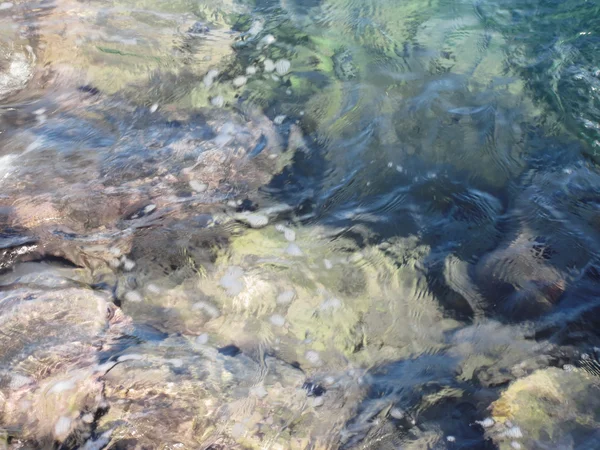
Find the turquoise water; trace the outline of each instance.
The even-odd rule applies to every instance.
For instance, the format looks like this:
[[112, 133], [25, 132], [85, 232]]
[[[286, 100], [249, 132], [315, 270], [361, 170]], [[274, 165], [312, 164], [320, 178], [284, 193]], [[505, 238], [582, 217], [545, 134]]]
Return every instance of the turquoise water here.
[[596, 164], [600, 145], [600, 3], [596, 1], [198, 0], [54, 1], [0, 2], [0, 447], [8, 449], [577, 449], [600, 448], [599, 417], [600, 172]]

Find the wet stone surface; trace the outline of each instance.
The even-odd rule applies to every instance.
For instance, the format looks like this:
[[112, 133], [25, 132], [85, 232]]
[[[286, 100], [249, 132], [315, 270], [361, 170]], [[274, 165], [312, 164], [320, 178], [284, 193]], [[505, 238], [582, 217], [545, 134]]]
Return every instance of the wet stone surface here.
[[552, 6], [529, 0], [469, 3], [325, 0], [305, 2], [191, 1], [20, 1], [0, 3], [0, 448], [13, 449], [443, 449], [597, 448], [600, 360], [599, 172], [596, 163], [599, 73], [593, 5], [574, 0]]

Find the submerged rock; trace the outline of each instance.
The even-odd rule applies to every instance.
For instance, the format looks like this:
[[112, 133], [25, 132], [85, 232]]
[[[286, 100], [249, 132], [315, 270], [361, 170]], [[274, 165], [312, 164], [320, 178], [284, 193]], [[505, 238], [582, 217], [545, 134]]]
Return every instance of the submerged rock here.
[[524, 378], [513, 382], [491, 406], [492, 417], [497, 423], [486, 432], [502, 450], [515, 448], [514, 441], [526, 448], [546, 447], [551, 448], [584, 448], [600, 424], [600, 403], [598, 393], [600, 393], [600, 379], [581, 370], [569, 372], [555, 368], [539, 370]]

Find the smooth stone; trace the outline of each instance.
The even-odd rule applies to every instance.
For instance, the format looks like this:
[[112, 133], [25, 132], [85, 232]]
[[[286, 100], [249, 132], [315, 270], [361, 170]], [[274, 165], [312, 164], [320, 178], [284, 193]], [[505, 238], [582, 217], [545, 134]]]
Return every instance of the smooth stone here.
[[278, 115], [273, 119], [273, 123], [277, 125], [281, 125], [284, 121], [286, 119], [286, 115]]
[[53, 386], [48, 392], [51, 393], [60, 393], [68, 391], [74, 389], [76, 386], [75, 382], [71, 380], [65, 380], [67, 381], [62, 381], [55, 384]]
[[203, 80], [204, 85], [208, 88], [209, 87], [213, 84], [215, 78], [219, 75], [219, 71], [215, 69], [210, 69], [204, 77]]
[[290, 229], [286, 229], [284, 232], [284, 236], [287, 241], [291, 242], [295, 241], [296, 237], [296, 234], [294, 230]]
[[237, 88], [244, 86], [247, 82], [247, 77], [243, 76], [239, 76], [235, 78], [234, 77], [232, 84], [233, 82], [234, 87], [238, 87]]
[[514, 439], [518, 439], [523, 437], [523, 434], [521, 430], [518, 426], [513, 426], [507, 430], [502, 433], [501, 434], [502, 437], [505, 437]]
[[157, 285], [151, 283], [146, 286], [147, 291], [153, 294], [158, 294], [162, 291], [161, 290]]
[[207, 185], [196, 180], [190, 180], [189, 183], [190, 188], [196, 192], [200, 193], [204, 192], [208, 189]]
[[159, 105], [156, 103], [152, 105], [149, 110], [150, 110], [151, 113], [155, 113], [158, 109]]
[[223, 97], [219, 95], [218, 96], [212, 97], [211, 100], [211, 104], [216, 107], [223, 107], [225, 102]]
[[488, 428], [492, 427], [495, 423], [495, 421], [491, 418], [486, 418], [480, 421], [476, 421], [474, 422], [484, 428]]
[[280, 76], [282, 76], [288, 73], [291, 67], [291, 64], [289, 60], [285, 59], [279, 59], [275, 64], [275, 68], [277, 72]]
[[198, 336], [197, 335], [196, 342], [198, 344], [203, 345], [207, 344], [209, 340], [209, 336], [208, 333], [204, 333]]
[[293, 290], [289, 290], [283, 292], [279, 294], [276, 300], [277, 304], [283, 305], [291, 303], [294, 299], [296, 294]]
[[264, 215], [256, 213], [247, 213], [241, 214], [236, 215], [236, 219], [247, 224], [252, 228], [262, 228], [268, 225], [269, 221], [268, 217]]
[[305, 357], [307, 361], [313, 365], [317, 365], [321, 362], [319, 353], [315, 351], [311, 350], [310, 350], [306, 352]]
[[254, 66], [248, 66], [246, 69], [246, 74], [249, 75], [253, 75], [257, 73], [257, 68]]
[[278, 314], [275, 314], [270, 317], [270, 322], [275, 326], [279, 327], [283, 327], [285, 324], [285, 318], [282, 316]]
[[259, 398], [263, 398], [267, 396], [268, 394], [267, 390], [265, 388], [263, 384], [255, 386], [250, 390], [252, 394]]
[[390, 410], [390, 413], [389, 413], [392, 418], [399, 420], [403, 419], [405, 417], [405, 413], [400, 409], [396, 407], [395, 407]]
[[123, 267], [123, 268], [125, 271], [129, 271], [133, 270], [136, 265], [137, 264], [133, 261], [125, 257], [124, 256], [121, 260]]
[[11, 8], [15, 5], [13, 3], [7, 2], [2, 2], [4, 3], [0, 3], [0, 10], [6, 10]]
[[54, 428], [54, 432], [57, 439], [62, 440], [67, 437], [71, 427], [72, 422], [70, 418], [63, 416], [61, 416], [56, 423]]
[[275, 69], [275, 64], [272, 60], [268, 59], [266, 59], [263, 63], [264, 67], [264, 71], [268, 73], [273, 72]]
[[292, 243], [290, 243], [286, 249], [285, 251], [288, 255], [298, 257], [303, 255], [303, 253], [301, 249], [296, 244]]
[[276, 42], [276, 38], [273, 35], [269, 34], [268, 34], [261, 39], [261, 43], [264, 45], [270, 45]]
[[142, 302], [143, 298], [139, 292], [135, 291], [130, 291], [125, 294], [125, 300], [129, 302], [133, 302], [135, 303]]
[[221, 278], [220, 282], [220, 286], [227, 290], [228, 295], [235, 296], [242, 292], [244, 288], [244, 283], [242, 278], [244, 273], [242, 268], [235, 266], [231, 266], [227, 271], [225, 275]]
[[316, 397], [312, 399], [312, 406], [315, 407], [319, 407], [323, 405], [324, 404], [324, 400], [323, 397]]

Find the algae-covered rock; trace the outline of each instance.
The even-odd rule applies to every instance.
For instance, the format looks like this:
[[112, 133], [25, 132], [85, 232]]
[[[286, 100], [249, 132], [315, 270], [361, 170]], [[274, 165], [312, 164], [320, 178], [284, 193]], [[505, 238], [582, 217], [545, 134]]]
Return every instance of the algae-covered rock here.
[[491, 416], [497, 423], [488, 433], [497, 444], [501, 450], [515, 448], [512, 442], [517, 442], [524, 448], [585, 448], [586, 440], [598, 429], [600, 417], [600, 408], [598, 393], [600, 389], [600, 380], [595, 376], [580, 370], [566, 370], [555, 368], [539, 370], [524, 378], [513, 382], [491, 406]]

